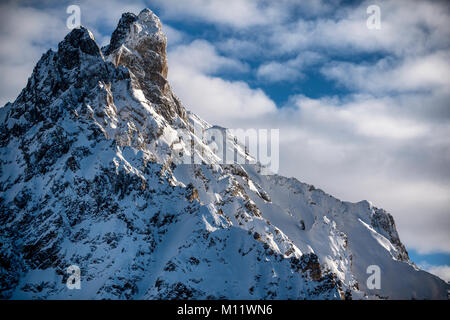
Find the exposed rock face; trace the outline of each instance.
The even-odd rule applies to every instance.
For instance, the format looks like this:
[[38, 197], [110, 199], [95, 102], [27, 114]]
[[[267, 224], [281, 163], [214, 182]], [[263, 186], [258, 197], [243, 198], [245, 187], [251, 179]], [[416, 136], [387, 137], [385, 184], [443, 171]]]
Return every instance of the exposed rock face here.
[[374, 211], [371, 221], [371, 225], [389, 240], [396, 248], [397, 254], [397, 258], [401, 261], [409, 261], [408, 253], [405, 247], [401, 242], [398, 234], [396, 228], [394, 220], [392, 216], [383, 209], [379, 209]]
[[120, 47], [125, 41], [130, 31], [130, 28], [133, 23], [138, 20], [137, 16], [132, 13], [124, 13], [119, 21], [117, 28], [113, 32], [111, 36], [110, 44], [103, 48], [104, 54], [108, 55], [115, 51], [119, 49]]
[[[110, 299], [350, 299], [385, 297], [394, 298], [447, 298], [448, 285], [436, 277], [415, 268], [398, 236], [392, 216], [364, 201], [357, 203], [343, 202], [309, 185], [277, 175], [263, 176], [260, 165], [223, 164], [199, 132], [209, 132], [213, 127], [185, 109], [173, 94], [167, 82], [166, 42], [159, 19], [147, 8], [138, 15], [124, 14], [107, 47], [101, 51], [90, 32], [84, 28], [75, 29], [59, 44], [57, 52], [49, 51], [43, 55], [16, 101], [0, 108], [0, 298]], [[372, 290], [366, 287], [367, 267], [374, 264], [382, 267], [381, 289]], [[75, 264], [81, 268], [81, 290], [68, 290], [66, 268]], [[233, 136], [225, 135], [234, 150], [252, 160]], [[195, 160], [194, 164], [186, 164], [186, 158]]]
[[178, 100], [173, 94], [167, 81], [168, 68], [166, 50], [167, 44], [167, 40], [162, 31], [162, 26], [158, 17], [151, 11], [147, 9], [141, 12], [138, 16], [130, 13], [125, 13], [120, 20], [118, 25], [111, 38], [111, 43], [103, 50], [105, 53], [116, 66], [121, 65], [127, 67], [133, 76], [133, 85], [142, 90], [148, 100], [160, 106], [160, 111], [167, 120], [171, 121], [175, 114], [178, 114], [182, 119], [187, 120], [186, 110], [183, 108]]
[[[23, 122], [24, 125], [29, 125], [39, 121], [44, 121], [50, 118], [55, 121], [61, 116], [63, 108], [84, 98], [76, 91], [89, 86], [96, 87], [99, 81], [106, 81], [111, 73], [115, 73], [116, 69], [104, 63], [101, 52], [91, 33], [86, 29], [82, 27], [69, 33], [58, 46], [58, 54], [50, 50], [39, 60], [27, 84], [15, 102], [16, 107], [11, 110], [11, 117], [17, 119], [23, 115], [28, 122]], [[52, 106], [53, 99], [60, 97], [64, 94], [64, 99], [57, 105]]]

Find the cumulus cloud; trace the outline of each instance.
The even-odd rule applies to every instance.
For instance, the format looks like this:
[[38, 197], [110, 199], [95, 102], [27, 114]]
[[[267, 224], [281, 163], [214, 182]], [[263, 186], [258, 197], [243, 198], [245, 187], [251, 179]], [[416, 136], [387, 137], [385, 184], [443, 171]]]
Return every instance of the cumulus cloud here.
[[166, 24], [163, 24], [163, 31], [167, 38], [168, 45], [169, 47], [182, 43], [190, 38], [189, 37], [189, 36], [183, 32]]
[[450, 41], [448, 26], [449, 6], [441, 3], [431, 3], [424, 1], [390, 1], [380, 2], [381, 20], [381, 30], [371, 30], [366, 27], [366, 21], [367, 17], [366, 8], [374, 3], [370, 1], [365, 1], [356, 6], [339, 5], [335, 7], [335, 13], [331, 16], [322, 16], [312, 20], [299, 17], [288, 22], [279, 24], [268, 30], [268, 40], [277, 51], [284, 52], [289, 52], [308, 49], [320, 48], [324, 50], [332, 50], [336, 53], [379, 52], [394, 54], [399, 56], [415, 53], [423, 53], [429, 50], [436, 50], [447, 47]]
[[[420, 254], [435, 251], [450, 252], [450, 244], [448, 208], [450, 207], [450, 175], [448, 171], [450, 160], [450, 143], [447, 138], [450, 134], [448, 122], [423, 121], [422, 116], [405, 115], [403, 110], [408, 107], [408, 100], [392, 97], [382, 99], [367, 95], [353, 95], [344, 99], [329, 97], [318, 99], [313, 99], [303, 96], [293, 96], [285, 107], [269, 115], [258, 115], [244, 121], [233, 121], [234, 125], [239, 127], [280, 128], [280, 174], [297, 177], [302, 181], [310, 183], [343, 200], [356, 202], [365, 199], [372, 201], [374, 205], [386, 209], [394, 216], [401, 238], [409, 248], [415, 248]], [[416, 96], [422, 104], [428, 103], [427, 96]]]
[[211, 23], [218, 23], [223, 25], [241, 28], [256, 25], [263, 25], [271, 21], [281, 20], [284, 15], [284, 11], [279, 9], [279, 7], [268, 4], [264, 1], [244, 0], [230, 0], [226, 1], [216, 0], [193, 0], [189, 1], [167, 0], [155, 0], [151, 2], [160, 7], [164, 16], [171, 19], [182, 19], [187, 16], [191, 19], [205, 21]]
[[64, 25], [62, 21], [54, 18], [52, 12], [46, 12], [29, 7], [20, 7], [6, 3], [0, 4], [0, 40], [2, 44], [0, 48], [0, 72], [2, 76], [0, 79], [0, 105], [3, 106], [6, 102], [14, 100], [21, 90], [26, 84], [27, 79], [31, 74], [32, 69], [39, 58], [50, 46], [54, 46], [56, 41], [64, 36]]
[[247, 38], [243, 39], [239, 39], [230, 37], [221, 41], [216, 42], [215, 44], [221, 51], [226, 53], [228, 56], [232, 56], [237, 58], [250, 59], [257, 57], [261, 55], [267, 54], [261, 47], [259, 43], [254, 40], [250, 40]]
[[[366, 95], [351, 95], [344, 98], [332, 97], [313, 99], [301, 95], [292, 97], [287, 106], [268, 116], [262, 115], [233, 124], [244, 127], [280, 128], [280, 173], [287, 176], [294, 176], [305, 182], [312, 183], [340, 199], [354, 202], [366, 199], [387, 210], [394, 216], [401, 238], [409, 248], [415, 248], [420, 254], [435, 251], [450, 252], [450, 236], [448, 232], [450, 225], [448, 210], [450, 206], [450, 175], [447, 167], [450, 162], [450, 127], [448, 121], [439, 121], [435, 118], [424, 120], [426, 108], [409, 113], [403, 112], [410, 109], [410, 100], [395, 96], [382, 98]], [[418, 104], [426, 107], [430, 102], [428, 95], [415, 95], [413, 100]]]
[[385, 93], [403, 91], [410, 91], [433, 90], [433, 89], [444, 90], [450, 88], [450, 66], [447, 61], [450, 61], [450, 51], [437, 51], [424, 56], [406, 57], [402, 60], [387, 58], [381, 59], [373, 64], [362, 64], [347, 62], [333, 62], [328, 64], [322, 68], [323, 75], [351, 89], [360, 91], [367, 91], [375, 93]]
[[320, 16], [334, 11], [341, 1], [337, 0], [312, 0], [308, 1], [288, 0], [271, 1], [263, 0], [230, 0], [225, 2], [221, 0], [152, 0], [151, 4], [156, 6], [161, 10], [163, 17], [175, 20], [182, 20], [186, 18], [229, 28], [237, 29], [275, 25], [276, 24], [291, 19], [293, 15], [297, 15], [308, 18]]
[[286, 61], [281, 62], [275, 61], [271, 61], [260, 65], [256, 72], [256, 76], [260, 79], [265, 80], [269, 82], [279, 82], [286, 81], [291, 82], [295, 81], [300, 78], [304, 77], [303, 69], [315, 64], [323, 60], [323, 56], [315, 52], [306, 51], [299, 54], [296, 58], [290, 59]]
[[207, 74], [213, 74], [219, 71], [234, 72], [247, 72], [249, 67], [238, 60], [225, 57], [218, 54], [214, 46], [204, 40], [196, 40], [187, 45], [179, 45], [169, 52], [169, 57], [171, 66], [178, 69], [182, 67], [189, 69], [194, 72], [199, 72]]
[[[2, 76], [0, 80], [0, 105], [3, 106], [6, 102], [14, 100], [26, 84], [27, 80], [40, 57], [50, 48], [55, 49], [57, 45], [70, 30], [66, 26], [66, 19], [70, 16], [66, 12], [67, 6], [75, 4], [71, 1], [49, 2], [37, 7], [35, 1], [8, 1], [0, 3], [0, 40], [3, 45], [0, 48], [0, 72]], [[145, 7], [144, 1], [131, 1], [126, 4], [117, 0], [111, 0], [106, 4], [100, 1], [81, 0], [76, 2], [81, 7], [81, 23], [92, 31], [101, 46], [109, 43], [110, 34], [114, 29], [122, 13], [128, 11], [137, 13]], [[99, 29], [105, 29], [109, 31], [103, 34]]]
[[225, 70], [227, 71], [244, 72], [248, 71], [248, 67], [237, 60], [220, 56], [212, 45], [206, 41], [197, 40], [187, 45], [180, 45], [169, 52], [169, 80], [175, 91], [190, 110], [211, 121], [220, 124], [229, 124], [236, 119], [246, 119], [261, 115], [275, 112], [276, 106], [272, 100], [260, 89], [252, 89], [246, 82], [225, 80], [219, 77], [212, 76], [217, 72]]
[[[449, 252], [450, 237], [447, 231], [450, 226], [448, 215], [448, 208], [450, 204], [450, 177], [447, 163], [450, 163], [450, 143], [444, 137], [450, 136], [450, 129], [447, 122], [440, 123], [423, 121], [420, 117], [405, 115], [403, 111], [408, 107], [395, 98], [382, 99], [365, 96], [348, 97], [344, 102], [337, 99], [311, 99], [300, 96], [293, 99], [297, 109], [281, 110], [279, 123], [281, 128], [280, 137], [284, 136], [280, 149], [282, 153], [281, 165], [282, 173], [299, 177], [307, 182], [314, 183], [331, 193], [345, 200], [356, 201], [363, 199], [371, 200], [375, 205], [383, 207], [394, 215], [402, 238], [406, 243], [421, 252], [426, 252], [431, 249]], [[426, 97], [421, 98], [422, 103], [427, 103]], [[289, 159], [296, 158], [295, 164]]]
[[285, 64], [278, 62], [270, 62], [262, 65], [258, 67], [257, 74], [257, 78], [266, 80], [270, 82], [290, 81], [294, 81], [304, 76], [299, 69], [295, 67], [291, 67], [287, 64]]

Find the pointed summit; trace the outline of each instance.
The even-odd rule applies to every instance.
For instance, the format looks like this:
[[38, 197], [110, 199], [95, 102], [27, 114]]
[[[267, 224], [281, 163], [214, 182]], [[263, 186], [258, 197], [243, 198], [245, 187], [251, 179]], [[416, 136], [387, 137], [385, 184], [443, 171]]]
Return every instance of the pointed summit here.
[[68, 69], [72, 69], [75, 65], [79, 63], [80, 57], [80, 53], [92, 56], [101, 56], [102, 54], [98, 45], [97, 44], [93, 35], [87, 28], [81, 26], [81, 27], [73, 29], [58, 45], [58, 53], [60, 56], [62, 65]]
[[132, 13], [127, 13], [123, 14], [111, 38], [110, 44], [103, 49], [106, 58], [116, 66], [124, 66], [131, 72], [133, 80], [133, 86], [138, 89], [141, 89], [147, 99], [152, 102], [158, 105], [160, 113], [170, 122], [177, 113], [182, 119], [186, 120], [187, 118], [185, 109], [173, 94], [167, 81], [168, 69], [167, 57], [166, 53], [167, 41], [166, 37], [162, 31], [162, 25], [159, 18], [149, 9], [144, 9], [137, 16]]
[[126, 12], [128, 13], [124, 13], [119, 21], [118, 25], [112, 34], [110, 44], [103, 49], [104, 55], [108, 55], [119, 48], [125, 40], [125, 39], [128, 34], [130, 29], [130, 25], [137, 20], [137, 16], [135, 14]]
[[138, 16], [139, 21], [144, 28], [142, 31], [146, 33], [147, 34], [153, 34], [162, 33], [162, 25], [160, 20], [157, 15], [154, 14], [150, 9], [146, 8], [141, 11]]
[[[132, 13], [124, 13], [111, 37], [110, 44], [102, 50], [106, 56], [110, 56], [111, 60], [117, 65], [123, 65], [129, 68], [133, 68], [132, 64], [137, 63], [136, 67], [144, 67], [147, 74], [153, 74], [153, 80], [159, 82], [160, 88], [164, 91], [165, 80], [168, 68], [167, 65], [166, 52], [167, 40], [162, 31], [162, 26], [158, 17], [149, 9], [144, 9], [137, 16]], [[134, 56], [132, 61], [126, 57]], [[158, 75], [163, 77], [165, 79], [159, 79]]]
[[58, 48], [61, 48], [68, 45], [74, 48], [80, 48], [84, 52], [88, 54], [95, 55], [98, 53], [99, 49], [97, 44], [93, 35], [86, 27], [80, 26], [80, 27], [72, 29], [72, 31], [66, 35], [64, 39], [59, 43]]
[[149, 37], [158, 38], [163, 42], [165, 42], [165, 37], [162, 31], [162, 26], [159, 19], [150, 9], [146, 8], [140, 12], [137, 16], [133, 13], [128, 12], [123, 14], [116, 28], [112, 34], [110, 44], [103, 49], [104, 55], [108, 55], [120, 48], [121, 45], [127, 42], [137, 41], [141, 38]]

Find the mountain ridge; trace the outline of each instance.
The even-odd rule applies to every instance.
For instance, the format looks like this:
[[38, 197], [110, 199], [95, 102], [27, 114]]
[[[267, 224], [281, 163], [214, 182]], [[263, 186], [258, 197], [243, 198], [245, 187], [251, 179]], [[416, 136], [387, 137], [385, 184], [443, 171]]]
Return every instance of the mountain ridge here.
[[[215, 127], [188, 111], [172, 91], [167, 80], [166, 38], [162, 32], [160, 19], [148, 8], [138, 15], [124, 13], [107, 47], [100, 48], [89, 30], [83, 27], [72, 30], [58, 46], [58, 52], [48, 50], [37, 64], [26, 86], [15, 101], [0, 109], [0, 227], [1, 233], [0, 262], [0, 298], [101, 299], [305, 299], [432, 298], [447, 299], [448, 284], [412, 265], [396, 230], [394, 219], [390, 214], [363, 201], [354, 204], [341, 201], [294, 178], [261, 174], [261, 166], [234, 137], [225, 131], [223, 138], [228, 148], [252, 164], [224, 163], [211, 147]], [[66, 267], [77, 264], [81, 270], [81, 290], [69, 290], [65, 285], [68, 278]], [[367, 267], [371, 265], [380, 265], [381, 272], [381, 289], [367, 289]]]

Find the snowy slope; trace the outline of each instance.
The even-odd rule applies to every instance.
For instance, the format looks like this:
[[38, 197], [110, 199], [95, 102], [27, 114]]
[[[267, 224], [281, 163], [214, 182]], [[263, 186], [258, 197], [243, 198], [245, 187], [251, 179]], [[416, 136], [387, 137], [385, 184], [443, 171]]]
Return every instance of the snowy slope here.
[[[37, 64], [26, 86], [14, 103], [8, 103], [0, 111], [0, 297], [6, 299], [181, 299], [342, 299], [390, 298], [447, 299], [448, 284], [410, 263], [406, 250], [398, 236], [392, 216], [364, 201], [355, 204], [341, 201], [309, 185], [277, 175], [262, 175], [260, 165], [223, 164], [204, 134], [217, 129], [187, 110], [173, 93], [167, 80], [166, 40], [159, 19], [146, 8], [138, 16], [128, 13], [123, 15], [106, 48], [99, 48], [92, 34], [83, 27], [72, 30], [59, 45], [57, 52], [49, 50]], [[66, 267], [77, 264], [81, 269], [81, 290], [68, 290]], [[381, 289], [369, 289], [366, 285], [368, 265], [378, 265], [381, 270]], [[228, 148], [251, 162], [255, 161], [233, 137], [227, 133]]]

